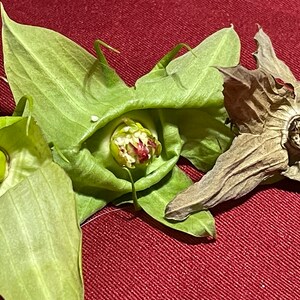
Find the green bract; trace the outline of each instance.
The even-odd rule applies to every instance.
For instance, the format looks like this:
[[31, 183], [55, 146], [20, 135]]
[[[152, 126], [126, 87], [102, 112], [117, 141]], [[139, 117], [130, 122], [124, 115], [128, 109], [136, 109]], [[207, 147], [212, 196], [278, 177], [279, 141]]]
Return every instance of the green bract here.
[[5, 175], [0, 186], [0, 260], [1, 268], [6, 271], [0, 273], [0, 294], [5, 300], [14, 299], [83, 299], [83, 290], [81, 270], [81, 234], [76, 214], [75, 197], [70, 179], [60, 167], [52, 162], [51, 153], [35, 120], [16, 116], [16, 117], [0, 117], [0, 148], [5, 155], [3, 163], [9, 162], [9, 168], [1, 173]]
[[[76, 196], [79, 218], [81, 222], [111, 201], [120, 203], [132, 200], [132, 183], [126, 172], [112, 156], [110, 144], [111, 138], [116, 128], [124, 118], [132, 119], [156, 134], [162, 148], [161, 154], [144, 168], [133, 170], [132, 175], [140, 206], [153, 217], [169, 226], [197, 236], [214, 235], [213, 217], [208, 211], [195, 215], [192, 226], [185, 222], [174, 224], [163, 219], [164, 208], [174, 195], [186, 188], [192, 182], [175, 166], [181, 154], [188, 159], [198, 168], [205, 171], [212, 167], [217, 157], [227, 148], [233, 137], [231, 132], [224, 124], [226, 113], [223, 107], [222, 77], [213, 66], [232, 66], [238, 63], [240, 46], [238, 37], [232, 27], [223, 29], [215, 33], [195, 48], [179, 58], [173, 59], [184, 45], [180, 44], [161, 59], [151, 71], [136, 82], [135, 87], [128, 87], [108, 64], [99, 47], [100, 41], [96, 42], [97, 58], [65, 37], [53, 31], [37, 27], [21, 25], [10, 20], [2, 8], [5, 69], [14, 97], [17, 101], [25, 94], [30, 94], [34, 100], [32, 114], [41, 128], [48, 142], [54, 145], [52, 150], [54, 159], [68, 174], [72, 180]], [[47, 40], [47, 44], [40, 42]]]
[[6, 177], [8, 172], [8, 166], [9, 158], [5, 150], [1, 149], [0, 150], [0, 182], [1, 184]]
[[0, 196], [13, 187], [25, 178], [41, 167], [46, 163], [52, 161], [51, 152], [47, 144], [44, 139], [41, 131], [34, 121], [31, 121], [28, 125], [28, 118], [15, 116], [13, 117], [0, 117], [0, 148], [4, 154], [6, 159], [6, 168], [5, 175], [0, 186]]

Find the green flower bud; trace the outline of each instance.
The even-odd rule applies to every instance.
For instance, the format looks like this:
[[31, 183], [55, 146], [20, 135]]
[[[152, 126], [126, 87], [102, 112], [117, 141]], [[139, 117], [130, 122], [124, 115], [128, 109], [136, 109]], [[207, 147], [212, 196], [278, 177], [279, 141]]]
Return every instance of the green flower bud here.
[[149, 130], [145, 128], [139, 123], [132, 120], [128, 118], [124, 118], [122, 122], [115, 130], [111, 137], [110, 146], [111, 151], [112, 155], [119, 165], [133, 169], [138, 166], [147, 166], [153, 159], [155, 157], [159, 156], [161, 152], [161, 144], [157, 139]]
[[8, 156], [6, 152], [2, 149], [0, 147], [0, 183], [2, 183], [7, 176], [8, 168]]

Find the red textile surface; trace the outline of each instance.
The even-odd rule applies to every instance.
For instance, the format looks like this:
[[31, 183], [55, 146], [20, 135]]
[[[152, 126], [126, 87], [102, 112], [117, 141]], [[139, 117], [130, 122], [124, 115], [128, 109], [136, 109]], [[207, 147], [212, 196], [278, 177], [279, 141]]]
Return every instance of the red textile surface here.
[[[97, 218], [83, 227], [83, 269], [86, 300], [111, 299], [179, 299], [205, 299], [209, 300], [228, 299], [299, 299], [300, 257], [300, 208], [299, 183], [286, 180], [271, 186], [258, 188], [250, 195], [240, 200], [222, 205], [213, 210], [216, 220], [218, 239], [214, 241], [193, 238], [166, 228], [142, 213], [135, 216], [130, 208], [116, 211], [110, 207], [97, 214]], [[193, 47], [216, 30], [233, 24], [241, 39], [242, 45], [241, 63], [253, 69], [254, 65], [251, 54], [255, 49], [253, 38], [256, 31], [256, 23], [260, 24], [270, 36], [279, 57], [288, 64], [296, 76], [300, 78], [299, 58], [300, 48], [300, 8], [298, 0], [284, 1], [243, 1], [151, 0], [146, 1], [64, 0], [2, 0], [4, 6], [11, 17], [19, 22], [51, 28], [64, 34], [90, 51], [94, 40], [99, 38], [121, 51], [120, 55], [108, 52], [107, 56], [110, 63], [127, 83], [132, 85], [138, 77], [149, 71], [159, 58], [179, 42], [184, 42]], [[1, 110], [4, 114], [12, 111], [13, 103], [8, 88], [1, 82]], [[198, 180], [201, 175], [182, 160], [181, 166], [194, 180]], [[2, 59], [0, 75], [4, 75]]]

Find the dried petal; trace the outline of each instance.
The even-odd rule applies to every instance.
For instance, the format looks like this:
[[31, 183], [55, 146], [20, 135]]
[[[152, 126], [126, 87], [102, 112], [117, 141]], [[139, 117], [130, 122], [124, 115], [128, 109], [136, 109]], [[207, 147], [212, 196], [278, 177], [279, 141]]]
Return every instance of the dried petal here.
[[288, 168], [288, 154], [286, 150], [281, 147], [280, 142], [281, 138], [276, 131], [271, 130], [260, 135], [254, 135], [245, 133], [235, 138], [229, 150], [222, 154], [217, 160], [214, 168], [205, 175], [201, 180], [190, 187], [185, 191], [177, 195], [174, 200], [170, 202], [166, 209], [166, 218], [179, 221], [187, 218], [189, 214], [200, 210], [207, 209], [227, 200], [239, 198], [251, 191], [264, 180]]
[[285, 98], [294, 98], [293, 92], [285, 88], [276, 82], [272, 76], [266, 74], [260, 70], [249, 70], [239, 65], [232, 68], [218, 68], [224, 75], [224, 104], [230, 118], [238, 128], [241, 133], [248, 133], [259, 134], [263, 131], [267, 115], [269, 114], [271, 105], [279, 106], [283, 103]]
[[283, 175], [288, 178], [294, 180], [300, 181], [300, 163], [298, 162], [296, 163], [292, 166], [287, 169], [287, 170], [282, 173], [282, 175]]
[[257, 47], [258, 45], [257, 51], [253, 54], [257, 61], [257, 67], [267, 73], [271, 74], [275, 78], [279, 78], [286, 83], [292, 84], [294, 87], [298, 84], [296, 79], [289, 68], [282, 60], [278, 59], [273, 48], [272, 43], [269, 37], [264, 32], [260, 27], [257, 33], [254, 38], [257, 42]]

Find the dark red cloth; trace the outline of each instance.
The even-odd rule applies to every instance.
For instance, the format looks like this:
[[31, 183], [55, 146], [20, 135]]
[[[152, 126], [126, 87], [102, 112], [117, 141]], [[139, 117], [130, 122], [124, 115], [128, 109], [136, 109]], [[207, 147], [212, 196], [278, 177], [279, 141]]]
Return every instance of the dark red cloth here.
[[[109, 207], [97, 214], [97, 218], [83, 227], [83, 270], [86, 300], [117, 299], [181, 300], [258, 299], [299, 299], [300, 285], [300, 208], [299, 183], [286, 180], [274, 185], [261, 187], [243, 199], [222, 205], [213, 210], [219, 235], [216, 241], [197, 239], [162, 226], [141, 212], [135, 217], [131, 209], [117, 210]], [[100, 38], [121, 52], [121, 54], [106, 52], [110, 63], [127, 83], [132, 85], [138, 77], [149, 71], [156, 61], [176, 44], [184, 42], [193, 47], [216, 30], [233, 24], [241, 39], [242, 44], [241, 63], [247, 67], [255, 68], [251, 53], [255, 50], [254, 35], [259, 23], [272, 40], [278, 56], [288, 64], [296, 76], [300, 79], [300, 6], [297, 0], [286, 1], [234, 0], [224, 1], [176, 0], [124, 0], [120, 1], [106, 0], [2, 0], [9, 15], [19, 22], [47, 27], [62, 33], [92, 52], [93, 40]], [[1, 81], [1, 111], [6, 114], [12, 111], [13, 103], [5, 83]], [[195, 181], [201, 177], [199, 173], [182, 161], [181, 166]], [[1, 58], [1, 75], [4, 75]]]

